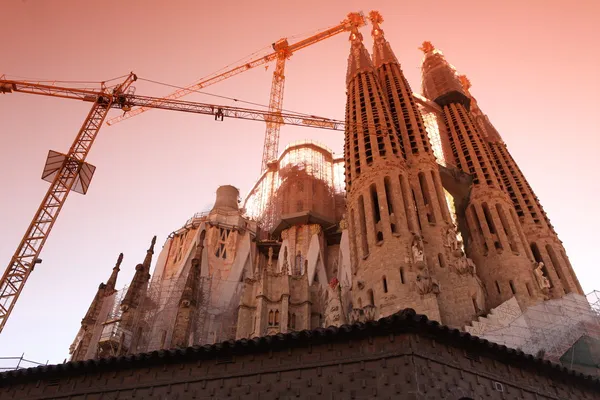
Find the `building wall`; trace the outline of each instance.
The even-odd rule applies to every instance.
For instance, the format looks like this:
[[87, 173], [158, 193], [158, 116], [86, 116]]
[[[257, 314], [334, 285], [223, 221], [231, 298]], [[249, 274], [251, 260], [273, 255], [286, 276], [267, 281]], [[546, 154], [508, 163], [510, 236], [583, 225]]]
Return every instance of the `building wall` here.
[[277, 345], [276, 339], [259, 350], [239, 353], [220, 350], [197, 352], [189, 349], [177, 356], [146, 355], [147, 360], [129, 364], [123, 360], [100, 367], [73, 367], [59, 375], [48, 373], [39, 377], [1, 380], [0, 399], [40, 400], [45, 399], [95, 400], [104, 399], [207, 399], [211, 398], [258, 399], [300, 398], [304, 399], [339, 398], [371, 399], [376, 398], [465, 400], [470, 399], [538, 400], [543, 399], [600, 399], [597, 382], [583, 384], [583, 380], [521, 358], [496, 355], [492, 352], [479, 351], [475, 352], [447, 341], [436, 341], [426, 334], [396, 333], [378, 336], [348, 334], [348, 338], [327, 339], [317, 333], [314, 339], [303, 339], [300, 346]]

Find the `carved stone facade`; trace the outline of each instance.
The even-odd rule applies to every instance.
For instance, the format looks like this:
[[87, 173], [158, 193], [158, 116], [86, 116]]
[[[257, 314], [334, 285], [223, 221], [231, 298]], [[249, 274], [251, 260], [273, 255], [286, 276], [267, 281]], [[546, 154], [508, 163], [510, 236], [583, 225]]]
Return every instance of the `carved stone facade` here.
[[[72, 360], [98, 358], [262, 336], [376, 320], [408, 307], [452, 328], [471, 329], [491, 310], [501, 310], [506, 301], [516, 301], [521, 310], [568, 293], [582, 293], [562, 246], [538, 202], [499, 137], [453, 69], [430, 43], [424, 43], [423, 90], [438, 114], [447, 169], [438, 165], [416, 98], [382, 29], [380, 14], [371, 12], [373, 52], [370, 56], [357, 29], [352, 30], [346, 78], [347, 98], [344, 162], [323, 146], [311, 142], [291, 144], [264, 172], [248, 198], [241, 209], [238, 189], [229, 185], [219, 187], [213, 209], [195, 216], [168, 237], [150, 274], [154, 240], [122, 300], [115, 295], [116, 270], [105, 287], [101, 285], [72, 348]], [[337, 186], [344, 175], [345, 191]], [[454, 204], [448, 201], [448, 191], [454, 195]], [[530, 210], [523, 217], [518, 208]]]

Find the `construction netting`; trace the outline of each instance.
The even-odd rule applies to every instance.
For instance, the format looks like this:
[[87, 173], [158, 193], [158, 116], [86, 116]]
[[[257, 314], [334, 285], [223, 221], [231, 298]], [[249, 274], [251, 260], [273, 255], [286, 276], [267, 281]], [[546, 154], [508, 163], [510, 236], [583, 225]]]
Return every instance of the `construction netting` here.
[[[471, 333], [484, 338], [490, 341], [506, 345], [532, 355], [544, 358], [556, 363], [562, 363], [572, 369], [600, 368], [600, 292], [593, 292], [586, 297], [572, 293], [568, 294], [561, 298], [545, 301], [530, 307], [522, 312], [514, 298], [493, 309], [490, 314], [479, 319], [478, 323], [465, 329]], [[591, 374], [595, 371], [586, 371]]]
[[[325, 203], [321, 212], [335, 207], [336, 203], [343, 202], [344, 192], [344, 178], [343, 159], [334, 157], [333, 152], [325, 146], [313, 141], [302, 141], [289, 144], [284, 150], [276, 163], [271, 164], [268, 170], [264, 172], [247, 197], [244, 204], [245, 216], [258, 221], [263, 230], [270, 231], [283, 212], [298, 212], [309, 209], [309, 204], [316, 205], [317, 201], [311, 198], [311, 193], [317, 193]], [[286, 194], [281, 193], [281, 189], [288, 189]], [[283, 209], [290, 206], [289, 210]], [[293, 194], [293, 190], [299, 191]]]
[[[187, 339], [187, 346], [211, 344], [236, 338], [237, 312], [242, 289], [242, 283], [217, 279], [210, 277], [200, 277], [194, 293], [189, 297], [194, 298], [194, 303], [190, 308], [190, 327]], [[151, 282], [148, 288], [147, 294], [131, 330], [137, 339], [135, 346], [129, 352], [134, 353], [157, 350], [171, 347], [176, 320], [186, 282], [187, 276], [182, 274], [179, 277]]]

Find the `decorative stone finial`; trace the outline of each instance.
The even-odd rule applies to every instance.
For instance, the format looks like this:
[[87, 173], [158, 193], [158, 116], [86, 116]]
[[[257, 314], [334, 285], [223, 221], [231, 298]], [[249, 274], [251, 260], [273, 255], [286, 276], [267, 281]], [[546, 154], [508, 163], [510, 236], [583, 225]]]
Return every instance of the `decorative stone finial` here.
[[120, 253], [119, 255], [115, 266], [114, 269], [119, 269], [121, 264], [123, 260], [123, 253]]
[[436, 49], [435, 48], [432, 43], [428, 41], [424, 41], [419, 49], [420, 50], [424, 52], [426, 54], [431, 52]]
[[111, 294], [115, 290], [118, 274], [120, 270], [120, 266], [123, 260], [123, 253], [120, 253], [117, 259], [117, 261], [110, 276], [108, 281], [106, 283], [105, 288], [107, 288], [107, 292], [106, 290], [107, 295]]
[[369, 20], [370, 20], [373, 27], [372, 30], [372, 35], [374, 38], [379, 36], [383, 36], [383, 31], [380, 26], [380, 24], [384, 21], [381, 15], [378, 11], [372, 10], [369, 14]]

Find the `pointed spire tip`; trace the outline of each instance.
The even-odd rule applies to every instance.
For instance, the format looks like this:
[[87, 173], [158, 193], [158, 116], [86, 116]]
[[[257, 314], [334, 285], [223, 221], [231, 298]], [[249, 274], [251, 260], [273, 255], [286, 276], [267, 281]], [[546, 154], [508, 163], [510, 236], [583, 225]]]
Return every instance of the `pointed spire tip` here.
[[123, 253], [120, 253], [119, 255], [116, 263], [115, 268], [119, 268], [123, 260]]
[[149, 251], [153, 251], [154, 249], [155, 244], [156, 242], [157, 236], [155, 236], [157, 235], [153, 236], [149, 250]]

